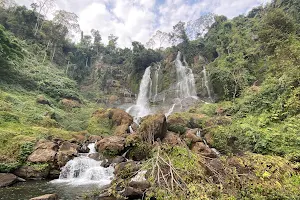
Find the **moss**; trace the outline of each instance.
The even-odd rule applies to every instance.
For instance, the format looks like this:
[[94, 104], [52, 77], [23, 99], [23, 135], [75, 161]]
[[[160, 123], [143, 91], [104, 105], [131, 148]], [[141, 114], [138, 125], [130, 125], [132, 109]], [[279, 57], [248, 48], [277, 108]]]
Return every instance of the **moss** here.
[[200, 114], [184, 112], [185, 113], [175, 113], [169, 116], [168, 119], [168, 130], [176, 133], [183, 134], [186, 132], [187, 128], [202, 128], [205, 121], [206, 116], [202, 114]]

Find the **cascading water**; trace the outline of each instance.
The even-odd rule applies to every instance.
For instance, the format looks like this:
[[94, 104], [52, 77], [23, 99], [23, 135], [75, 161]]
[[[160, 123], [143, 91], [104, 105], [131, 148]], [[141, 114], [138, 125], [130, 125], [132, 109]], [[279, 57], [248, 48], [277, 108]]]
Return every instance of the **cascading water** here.
[[177, 78], [177, 82], [176, 86], [177, 96], [173, 105], [172, 106], [165, 115], [167, 117], [172, 114], [176, 106], [180, 106], [180, 110], [183, 107], [182, 102], [186, 99], [190, 98], [194, 99], [198, 99], [197, 96], [195, 83], [195, 79], [192, 71], [187, 65], [185, 58], [184, 57], [183, 61], [185, 64], [184, 66], [182, 62], [181, 61], [181, 53], [179, 50], [175, 61], [175, 62]]
[[149, 101], [151, 86], [152, 82], [151, 77], [151, 66], [149, 66], [145, 71], [140, 85], [139, 92], [136, 104], [127, 109], [126, 112], [130, 114], [136, 118], [136, 120], [139, 118], [146, 116], [150, 114]]
[[181, 53], [179, 50], [175, 61], [177, 76], [177, 81], [178, 95], [177, 93], [178, 98], [182, 99], [190, 97], [197, 98], [197, 96], [195, 82], [194, 76], [192, 71], [188, 66], [184, 66], [181, 61]]
[[157, 67], [155, 71], [155, 77], [154, 82], [155, 86], [154, 91], [155, 89], [154, 93], [155, 91], [154, 95], [153, 100], [155, 103], [157, 98], [158, 92], [159, 77], [160, 70], [161, 68], [161, 64], [159, 63], [158, 62]]
[[91, 149], [90, 150], [88, 154], [84, 154], [71, 160], [63, 167], [58, 180], [55, 180], [51, 182], [54, 183], [67, 183], [73, 185], [74, 185], [97, 184], [101, 186], [107, 185], [110, 184], [111, 180], [112, 180], [114, 175], [113, 176], [114, 169], [112, 166], [105, 168], [101, 166], [101, 161], [97, 161], [88, 157], [89, 153], [90, 154], [96, 153], [95, 144], [93, 143], [94, 144], [90, 144], [87, 146]]
[[211, 90], [210, 89], [207, 75], [206, 68], [207, 67], [203, 66], [203, 71], [202, 72], [204, 77], [203, 82], [204, 80], [204, 86], [206, 87], [208, 96], [210, 101], [213, 101], [211, 94]]

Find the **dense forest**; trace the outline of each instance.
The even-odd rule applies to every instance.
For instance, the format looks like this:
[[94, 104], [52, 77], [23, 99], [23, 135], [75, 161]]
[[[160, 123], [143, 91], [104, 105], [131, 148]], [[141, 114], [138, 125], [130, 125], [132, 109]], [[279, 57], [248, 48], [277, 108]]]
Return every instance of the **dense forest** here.
[[[116, 157], [125, 159], [115, 163], [114, 177], [108, 189], [85, 194], [86, 199], [241, 199], [299, 199], [300, 193], [300, 46], [300, 0], [274, 0], [270, 3], [253, 9], [245, 15], [241, 15], [232, 19], [208, 13], [194, 22], [178, 22], [169, 34], [158, 30], [146, 45], [134, 40], [131, 48], [119, 48], [118, 37], [113, 35], [108, 36], [108, 44], [104, 44], [99, 30], [92, 29], [89, 34], [81, 32], [77, 14], [62, 10], [56, 11], [52, 20], [47, 19], [44, 12], [53, 2], [49, 0], [38, 1], [29, 8], [3, 0], [0, 3], [0, 174], [12, 173], [26, 179], [51, 179], [58, 178], [61, 167], [76, 156], [89, 141], [96, 142], [96, 150], [113, 163]], [[210, 103], [197, 102], [184, 111], [173, 113], [166, 118], [164, 114], [159, 113], [143, 118], [141, 124], [134, 126], [133, 117], [117, 107], [124, 103], [133, 102], [139, 91], [140, 83], [147, 67], [159, 65], [162, 73], [156, 93], [168, 90], [176, 74], [171, 69], [178, 51], [182, 52], [185, 61], [191, 68], [195, 76], [198, 97], [206, 96], [202, 93], [199, 75], [203, 69], [207, 70], [213, 98]], [[41, 151], [47, 158], [48, 152], [56, 151], [50, 159], [33, 159], [34, 155], [43, 148], [46, 152]], [[145, 180], [138, 184], [133, 184], [132, 178], [145, 171]], [[75, 35], [81, 35], [78, 41], [72, 40]], [[132, 128], [134, 133], [130, 134], [128, 127]]]

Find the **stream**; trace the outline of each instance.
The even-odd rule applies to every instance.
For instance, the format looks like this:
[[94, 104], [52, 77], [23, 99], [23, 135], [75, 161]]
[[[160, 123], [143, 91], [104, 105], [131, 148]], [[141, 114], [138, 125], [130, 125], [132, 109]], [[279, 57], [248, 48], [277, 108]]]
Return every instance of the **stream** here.
[[84, 194], [90, 193], [94, 191], [100, 191], [99, 185], [95, 184], [91, 184], [85, 185], [75, 186], [64, 183], [55, 183], [55, 184], [45, 180], [41, 180], [39, 181], [29, 181], [22, 183], [17, 183], [12, 187], [0, 188], [0, 200], [27, 200], [34, 197], [41, 196], [41, 195], [54, 193], [58, 194], [60, 200], [68, 200], [83, 199]]

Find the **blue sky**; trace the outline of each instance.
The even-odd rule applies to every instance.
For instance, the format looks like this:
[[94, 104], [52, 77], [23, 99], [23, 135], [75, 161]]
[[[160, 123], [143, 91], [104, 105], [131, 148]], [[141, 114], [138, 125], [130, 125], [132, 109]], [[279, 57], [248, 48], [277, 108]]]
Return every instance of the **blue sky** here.
[[[99, 29], [105, 44], [109, 34], [113, 34], [119, 37], [118, 43], [120, 47], [130, 46], [131, 41], [139, 41], [145, 44], [149, 39], [157, 30], [161, 30], [167, 32], [171, 31], [173, 26], [179, 21], [183, 21], [187, 22], [198, 18], [204, 13], [211, 12], [220, 15], [224, 15], [230, 18], [246, 13], [254, 7], [255, 7], [271, 1], [269, 0], [56, 0], [56, 4], [55, 9], [62, 9], [67, 11], [76, 13], [79, 17], [79, 23], [82, 30], [87, 34], [89, 34], [91, 29]], [[33, 2], [42, 0], [15, 0], [19, 4], [28, 6]]]

